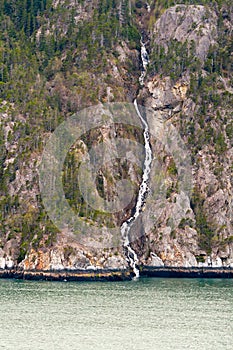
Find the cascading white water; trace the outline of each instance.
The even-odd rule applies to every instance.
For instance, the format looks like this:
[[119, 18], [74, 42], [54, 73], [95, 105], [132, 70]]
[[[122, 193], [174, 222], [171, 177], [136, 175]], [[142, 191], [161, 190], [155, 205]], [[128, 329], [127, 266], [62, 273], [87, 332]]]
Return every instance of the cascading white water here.
[[[146, 121], [142, 116], [137, 104], [137, 100], [135, 98], [134, 103], [135, 109], [143, 125], [144, 129], [144, 137], [145, 157], [143, 169], [143, 174], [138, 196], [134, 215], [121, 225], [121, 234], [123, 239], [123, 243], [124, 247], [127, 251], [127, 255], [129, 262], [130, 266], [132, 267], [135, 274], [135, 278], [138, 278], [140, 274], [137, 266], [138, 262], [138, 258], [136, 253], [130, 245], [129, 233], [132, 225], [139, 215], [145, 203], [146, 196], [148, 192], [148, 182], [151, 168], [152, 156], [152, 151], [150, 145], [150, 140], [149, 129], [148, 125]], [[148, 54], [146, 50], [145, 44], [141, 41], [141, 56], [143, 68], [139, 81], [142, 86], [144, 85], [144, 80], [148, 63], [149, 63]]]
[[141, 58], [143, 67], [142, 70], [141, 74], [139, 78], [139, 82], [141, 86], [144, 86], [144, 79], [146, 75], [147, 67], [149, 63], [149, 58], [145, 45], [142, 41], [142, 40], [140, 41], [141, 45]]
[[149, 3], [146, 3], [148, 13], [152, 12], [151, 11], [151, 7]]

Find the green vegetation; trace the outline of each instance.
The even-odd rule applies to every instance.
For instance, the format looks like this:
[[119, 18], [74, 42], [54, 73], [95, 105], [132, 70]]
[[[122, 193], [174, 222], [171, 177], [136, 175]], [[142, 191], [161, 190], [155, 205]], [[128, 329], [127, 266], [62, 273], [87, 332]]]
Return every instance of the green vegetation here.
[[215, 236], [213, 224], [210, 224], [208, 221], [204, 206], [204, 199], [200, 192], [196, 189], [198, 188], [194, 189], [191, 201], [191, 205], [194, 212], [195, 213], [196, 225], [199, 235], [199, 242], [200, 248], [204, 250], [209, 255], [211, 254], [213, 246], [215, 239], [214, 241]]
[[[197, 154], [206, 147], [210, 149], [218, 158], [218, 162], [216, 162], [214, 172], [219, 179], [221, 176], [221, 162], [233, 141], [231, 108], [233, 101], [232, 94], [227, 90], [226, 86], [232, 86], [232, 73], [233, 63], [231, 30], [226, 23], [230, 18], [232, 11], [232, 5], [231, 1], [224, 1], [220, 0], [211, 2], [207, 0], [200, 1], [190, 0], [179, 2], [185, 4], [194, 4], [205, 5], [208, 11], [208, 7], [215, 10], [218, 16], [217, 31], [218, 38], [216, 44], [210, 46], [207, 57], [202, 63], [197, 57], [195, 43], [186, 41], [182, 43], [175, 40], [166, 41], [167, 49], [160, 45], [153, 45], [150, 57], [149, 73], [152, 77], [156, 75], [161, 78], [169, 76], [174, 84], [181, 78], [186, 75], [190, 76], [190, 86], [186, 95], [195, 102], [196, 107], [192, 116], [181, 115], [179, 122], [180, 130], [182, 135], [187, 142], [191, 151], [193, 163], [197, 163]], [[179, 4], [177, 1], [162, 1], [154, 3], [154, 13], [155, 19], [163, 13], [165, 8]], [[171, 190], [167, 192], [167, 198], [170, 198]], [[179, 5], [176, 12], [180, 11]], [[149, 25], [153, 25], [153, 20]], [[207, 10], [207, 19], [209, 15]]]
[[197, 58], [195, 54], [195, 44], [193, 41], [191, 45], [186, 41], [183, 43], [179, 42], [176, 40], [170, 40], [167, 51], [159, 45], [154, 44], [153, 50], [150, 56], [149, 74], [153, 75], [158, 74], [165, 76], [170, 76], [174, 82], [181, 77], [184, 72], [188, 70], [191, 72], [193, 72], [201, 68], [200, 62]]
[[[80, 166], [83, 156], [83, 151], [82, 147], [77, 142], [69, 151], [65, 160], [63, 170], [63, 187], [66, 198], [74, 212], [85, 220], [91, 225], [105, 226], [110, 228], [115, 227], [118, 220], [119, 213], [113, 214], [100, 210], [94, 209], [89, 205], [85, 199], [85, 194], [80, 190], [78, 180]], [[103, 165], [98, 171], [96, 175], [95, 181], [96, 195], [108, 201], [114, 200], [117, 180], [128, 179], [130, 163], [123, 159], [115, 159], [114, 163], [110, 169], [107, 164]], [[100, 140], [102, 135], [99, 129], [92, 129], [90, 132], [82, 136], [82, 140], [85, 140], [86, 147], [88, 148], [93, 146], [93, 140]], [[135, 134], [138, 130], [123, 128], [119, 124], [120, 132], [126, 134], [128, 138], [133, 139]], [[135, 172], [140, 175], [140, 169], [134, 164]], [[133, 187], [137, 188], [137, 183], [132, 183]]]
[[167, 170], [169, 175], [172, 176], [176, 176], [178, 173], [176, 165], [174, 159], [172, 159], [171, 158], [170, 163]]
[[[38, 191], [38, 177], [35, 168], [49, 134], [68, 116], [84, 107], [98, 103], [99, 101], [106, 102], [106, 86], [113, 87], [115, 100], [125, 100], [125, 85], [108, 73], [112, 71], [112, 65], [116, 66], [123, 79], [125, 72], [130, 72], [129, 86], [137, 80], [139, 74], [128, 57], [123, 68], [119, 61], [116, 46], [124, 43], [130, 51], [139, 48], [140, 36], [134, 20], [134, 6], [127, 0], [97, 0], [90, 2], [82, 0], [76, 1], [74, 6], [70, 1], [59, 2], [55, 8], [52, 0], [2, 0], [0, 6], [0, 112], [6, 114], [0, 114], [0, 230], [1, 242], [12, 239], [17, 239], [19, 243], [18, 262], [22, 261], [30, 247], [37, 249], [41, 244], [47, 247], [51, 246], [56, 238], [57, 230], [46, 216]], [[64, 178], [74, 183], [65, 184], [64, 188], [67, 198], [73, 207], [82, 217], [112, 226], [111, 217], [104, 213], [93, 211], [84, 202], [77, 185], [77, 179], [73, 179], [77, 172], [75, 166], [79, 164], [72, 155], [65, 166]], [[15, 186], [16, 175], [21, 177], [17, 180], [19, 186], [14, 195], [10, 195], [10, 186]], [[98, 178], [98, 191], [103, 195], [100, 178]], [[9, 124], [10, 128], [6, 136], [3, 132]], [[6, 149], [6, 142], [10, 145]], [[33, 169], [28, 176], [29, 169]], [[27, 175], [30, 179], [24, 180]]]
[[185, 229], [185, 226], [193, 227], [194, 225], [194, 223], [192, 219], [188, 218], [182, 218], [178, 226], [179, 229]]
[[[54, 243], [58, 232], [45, 213], [39, 193], [38, 178], [36, 168], [47, 139], [60, 123], [77, 111], [85, 107], [108, 101], [106, 87], [112, 88], [113, 101], [124, 101], [132, 98], [138, 87], [139, 66], [137, 60], [137, 51], [140, 46], [140, 31], [136, 16], [141, 20], [145, 5], [144, 1], [112, 0], [76, 0], [74, 5], [68, 0], [58, 3], [55, 8], [52, 0], [1, 0], [0, 5], [0, 243], [2, 248], [7, 241], [14, 240], [18, 246], [18, 262], [22, 261], [30, 248], [51, 247]], [[198, 161], [195, 155], [207, 145], [217, 158], [214, 174], [220, 178], [224, 170], [221, 162], [233, 140], [233, 123], [229, 108], [232, 104], [232, 94], [225, 90], [224, 81], [229, 87], [232, 82], [232, 42], [229, 28], [225, 27], [226, 14], [223, 9], [232, 6], [230, 0], [183, 0], [182, 4], [197, 4], [210, 5], [218, 11], [218, 42], [210, 48], [206, 61], [202, 64], [195, 56], [195, 43], [170, 41], [167, 52], [160, 46], [156, 45], [151, 49], [148, 75], [170, 76], [174, 83], [187, 72], [191, 77], [188, 95], [196, 104], [196, 110], [191, 117], [181, 116], [181, 132], [189, 146], [195, 166]], [[64, 164], [63, 173], [63, 182], [65, 195], [73, 210], [92, 225], [104, 225], [111, 227], [123, 218], [90, 208], [83, 198], [78, 186], [77, 177], [83, 151], [77, 147], [70, 149]], [[215, 243], [215, 227], [208, 219], [208, 214], [204, 209], [204, 200], [198, 190], [192, 199], [199, 235], [200, 246], [209, 253]], [[114, 197], [114, 187], [118, 179], [126, 179], [131, 165], [117, 160], [116, 165], [112, 172], [105, 168], [97, 174], [96, 185], [100, 197], [107, 199]], [[176, 182], [177, 170], [175, 163], [171, 160], [166, 172], [175, 182], [167, 188], [166, 197], [171, 203], [178, 191]], [[177, 0], [150, 1], [153, 15], [149, 21], [153, 24], [158, 15], [170, 6], [177, 4]], [[94, 140], [102, 141], [103, 136], [94, 129], [91, 134], [82, 136], [88, 150], [92, 147]], [[119, 134], [141, 142], [141, 136], [139, 131], [128, 128], [122, 131], [119, 126]], [[188, 219], [182, 219], [179, 225], [180, 230], [195, 224]], [[67, 259], [74, 252], [68, 246], [64, 252]], [[140, 177], [140, 170], [135, 168], [135, 174]], [[176, 233], [173, 229], [170, 236], [176, 238]], [[124, 48], [122, 56], [120, 48]], [[163, 240], [161, 232], [159, 240]]]
[[179, 0], [181, 1], [175, 0], [162, 0], [158, 2], [155, 2], [155, 6], [162, 9], [166, 8], [166, 9], [172, 6], [185, 4], [186, 5], [210, 5], [216, 7], [220, 7], [224, 5], [229, 6], [232, 4], [231, 0], [213, 0], [210, 4], [210, 0]]

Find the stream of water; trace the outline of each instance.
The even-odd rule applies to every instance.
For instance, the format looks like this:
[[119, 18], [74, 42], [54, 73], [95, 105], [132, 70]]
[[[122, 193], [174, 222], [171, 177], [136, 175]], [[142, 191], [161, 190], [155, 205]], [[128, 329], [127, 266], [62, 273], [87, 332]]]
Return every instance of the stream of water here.
[[[135, 110], [143, 125], [144, 131], [143, 133], [144, 137], [145, 157], [143, 169], [143, 174], [138, 196], [134, 215], [122, 224], [121, 229], [121, 233], [123, 240], [123, 244], [125, 249], [127, 253], [127, 257], [129, 264], [132, 268], [135, 274], [135, 278], [138, 278], [140, 274], [137, 266], [138, 262], [138, 258], [136, 252], [132, 248], [130, 244], [130, 240], [129, 235], [133, 222], [137, 219], [140, 214], [145, 203], [146, 198], [148, 191], [148, 184], [151, 167], [152, 157], [152, 152], [150, 144], [150, 139], [149, 128], [147, 122], [143, 117], [139, 109], [136, 98], [134, 101]], [[149, 60], [148, 54], [144, 43], [141, 40], [141, 59], [143, 65], [141, 75], [139, 79], [140, 85], [143, 86], [146, 73], [147, 67]]]

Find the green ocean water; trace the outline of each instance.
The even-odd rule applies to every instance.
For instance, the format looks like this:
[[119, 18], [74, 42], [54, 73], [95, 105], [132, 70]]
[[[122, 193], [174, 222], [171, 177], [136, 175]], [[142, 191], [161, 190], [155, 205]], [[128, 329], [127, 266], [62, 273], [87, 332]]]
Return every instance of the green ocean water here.
[[168, 350], [198, 349], [225, 350], [233, 350], [233, 280], [163, 279], [140, 279], [139, 281], [108, 283], [70, 283], [0, 280], [0, 349], [23, 350], [67, 349], [94, 350], [145, 350], [149, 349]]

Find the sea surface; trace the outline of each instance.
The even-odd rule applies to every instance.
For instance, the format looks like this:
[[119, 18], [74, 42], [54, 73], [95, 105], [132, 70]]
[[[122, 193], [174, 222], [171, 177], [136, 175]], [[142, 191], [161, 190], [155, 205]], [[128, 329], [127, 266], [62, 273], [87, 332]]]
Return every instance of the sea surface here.
[[233, 350], [233, 280], [197, 279], [167, 279], [155, 278], [123, 282], [91, 282], [87, 283], [5, 280], [0, 280], [0, 349], [19, 350], [43, 350], [47, 349], [88, 350], [177, 350], [191, 349], [200, 350]]

